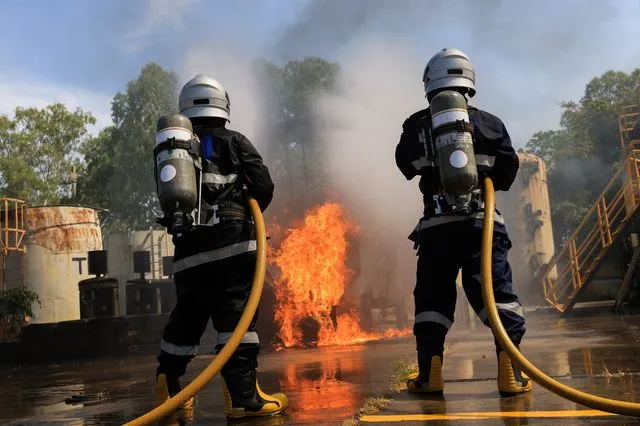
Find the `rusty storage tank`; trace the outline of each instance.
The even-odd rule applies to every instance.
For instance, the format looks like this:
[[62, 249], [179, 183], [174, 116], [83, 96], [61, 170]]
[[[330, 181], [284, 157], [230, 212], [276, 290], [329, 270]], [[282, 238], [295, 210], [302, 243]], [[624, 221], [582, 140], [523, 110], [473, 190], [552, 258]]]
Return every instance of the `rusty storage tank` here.
[[34, 323], [48, 323], [80, 319], [80, 302], [76, 285], [80, 280], [89, 276], [87, 267], [88, 251], [102, 250], [102, 236], [97, 212], [91, 208], [72, 206], [43, 206], [26, 208], [27, 229], [26, 250], [24, 261], [24, 285], [39, 295], [42, 305], [34, 305]]
[[110, 275], [118, 280], [120, 286], [119, 293], [119, 303], [121, 307], [126, 307], [126, 284], [128, 280], [138, 278], [134, 272], [134, 251], [150, 251], [150, 272], [146, 274], [147, 279], [161, 279], [166, 275], [163, 271], [163, 257], [173, 256], [174, 248], [171, 237], [165, 230], [151, 229], [138, 231], [113, 234], [104, 239], [105, 248], [108, 252], [108, 259]]
[[89, 319], [103, 317], [116, 317], [120, 315], [118, 291], [119, 286], [117, 279], [106, 276], [108, 272], [107, 252], [104, 250], [97, 250], [88, 252], [88, 273], [96, 276], [83, 280], [78, 283], [78, 289], [80, 297], [80, 313], [81, 319]]
[[543, 271], [545, 264], [549, 262], [554, 254], [555, 249], [551, 219], [551, 209], [549, 199], [547, 178], [544, 161], [532, 153], [519, 152], [520, 167], [514, 183], [508, 192], [496, 192], [497, 208], [504, 216], [513, 246], [509, 253], [509, 258], [513, 272], [514, 289], [525, 305], [533, 305], [544, 304], [543, 290], [540, 275]]

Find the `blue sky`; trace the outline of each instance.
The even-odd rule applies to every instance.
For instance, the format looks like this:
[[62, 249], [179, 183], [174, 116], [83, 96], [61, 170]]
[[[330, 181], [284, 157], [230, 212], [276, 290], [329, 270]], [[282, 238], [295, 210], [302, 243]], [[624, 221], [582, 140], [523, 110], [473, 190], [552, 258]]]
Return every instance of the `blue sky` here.
[[[609, 69], [629, 71], [640, 66], [640, 2], [634, 0], [600, 1], [596, 0], [528, 1], [471, 0], [454, 2], [419, 0], [235, 0], [119, 0], [101, 1], [79, 0], [0, 0], [0, 113], [10, 114], [15, 106], [42, 106], [48, 102], [61, 101], [93, 111], [102, 126], [108, 124], [111, 97], [134, 78], [143, 64], [154, 61], [178, 71], [184, 79], [197, 72], [213, 72], [227, 57], [225, 51], [244, 61], [256, 56], [264, 56], [280, 63], [292, 58], [317, 55], [347, 63], [359, 52], [376, 44], [388, 46], [376, 54], [381, 66], [389, 66], [386, 56], [396, 46], [406, 52], [407, 62], [397, 64], [399, 78], [416, 78], [409, 82], [385, 82], [386, 96], [394, 96], [395, 84], [415, 84], [416, 97], [412, 102], [422, 98], [420, 80], [423, 65], [431, 54], [445, 46], [457, 47], [469, 53], [477, 68], [478, 105], [503, 117], [519, 147], [536, 130], [556, 127], [559, 116], [558, 101], [580, 98], [587, 80]], [[230, 70], [236, 68], [226, 65], [232, 87], [241, 93], [245, 85]], [[350, 68], [352, 75], [365, 79], [377, 65], [369, 63], [370, 69]], [[208, 56], [210, 51], [206, 69], [199, 69], [193, 55]], [[240, 100], [249, 102], [251, 95], [246, 89]]]

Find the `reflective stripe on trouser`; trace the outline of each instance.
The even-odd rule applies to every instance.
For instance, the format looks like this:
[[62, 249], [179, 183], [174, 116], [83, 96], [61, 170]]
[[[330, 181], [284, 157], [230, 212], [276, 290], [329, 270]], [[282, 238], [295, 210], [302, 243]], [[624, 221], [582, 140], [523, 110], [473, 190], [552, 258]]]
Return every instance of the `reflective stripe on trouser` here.
[[213, 262], [249, 252], [255, 252], [257, 249], [257, 240], [250, 240], [226, 246], [221, 248], [200, 253], [174, 261], [173, 266], [175, 273], [207, 263]]
[[[502, 311], [507, 311], [513, 314], [524, 318], [524, 310], [519, 302], [512, 302], [508, 303], [496, 303], [496, 306], [499, 312]], [[486, 308], [482, 308], [477, 314], [482, 322], [488, 325], [488, 315], [486, 311]]]
[[[160, 364], [158, 371], [177, 376], [184, 375], [187, 365], [194, 356], [210, 320], [218, 334], [216, 348], [228, 340], [243, 314], [252, 283], [256, 262], [256, 252], [248, 252], [215, 262], [208, 263], [199, 268], [189, 268], [175, 275], [177, 295], [177, 303], [172, 312], [163, 334], [160, 353], [158, 360]], [[239, 368], [246, 365], [249, 369], [255, 364], [259, 346], [259, 341], [255, 326], [257, 317], [255, 315], [240, 345], [242, 350], [236, 351], [229, 362]]]
[[[457, 290], [456, 280], [460, 269], [462, 269], [462, 287], [475, 312], [482, 316], [484, 305], [482, 296], [480, 254], [482, 230], [467, 222], [455, 222], [442, 226], [424, 230], [420, 242], [416, 283], [414, 294], [416, 313], [416, 320], [414, 328], [419, 351], [436, 354], [442, 350], [447, 332], [453, 322]], [[520, 303], [512, 288], [512, 275], [507, 256], [511, 243], [506, 234], [495, 232], [494, 237], [492, 264], [494, 294], [501, 318], [507, 332], [515, 343], [519, 343], [526, 330], [524, 317]]]
[[445, 327], [447, 330], [451, 328], [453, 321], [441, 313], [434, 311], [423, 311], [416, 314], [415, 319], [416, 324], [422, 323], [426, 323], [430, 322], [439, 324]]
[[172, 355], [183, 356], [193, 356], [197, 355], [199, 345], [177, 345], [172, 343], [166, 342], [163, 338], [161, 341], [160, 349], [168, 354]]
[[[243, 344], [260, 344], [258, 333], [254, 331], [251, 332], [246, 332], [242, 339], [240, 343]], [[232, 332], [225, 332], [221, 333], [218, 333], [217, 338], [217, 345], [221, 345], [226, 344], [232, 335]]]

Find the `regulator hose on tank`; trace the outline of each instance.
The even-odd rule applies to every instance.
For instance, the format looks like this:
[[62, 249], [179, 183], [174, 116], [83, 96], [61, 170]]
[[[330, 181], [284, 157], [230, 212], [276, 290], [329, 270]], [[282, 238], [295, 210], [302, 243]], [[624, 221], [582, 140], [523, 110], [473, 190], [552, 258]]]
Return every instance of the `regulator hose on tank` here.
[[220, 371], [240, 344], [256, 312], [262, 293], [266, 271], [267, 244], [265, 223], [260, 209], [255, 199], [248, 197], [248, 202], [255, 224], [256, 229], [257, 251], [256, 268], [251, 289], [245, 309], [235, 329], [227, 342], [218, 354], [204, 370], [188, 385], [177, 394], [149, 412], [125, 424], [125, 426], [139, 426], [152, 424], [169, 415], [178, 409], [213, 379]]
[[640, 404], [604, 398], [580, 391], [563, 384], [550, 377], [536, 367], [526, 358], [520, 352], [509, 337], [500, 319], [494, 298], [492, 282], [492, 254], [495, 206], [495, 196], [493, 184], [491, 178], [485, 178], [484, 185], [485, 208], [481, 258], [482, 288], [483, 298], [491, 329], [502, 347], [508, 354], [511, 360], [536, 383], [550, 391], [564, 398], [581, 405], [594, 409], [621, 415], [640, 417]]

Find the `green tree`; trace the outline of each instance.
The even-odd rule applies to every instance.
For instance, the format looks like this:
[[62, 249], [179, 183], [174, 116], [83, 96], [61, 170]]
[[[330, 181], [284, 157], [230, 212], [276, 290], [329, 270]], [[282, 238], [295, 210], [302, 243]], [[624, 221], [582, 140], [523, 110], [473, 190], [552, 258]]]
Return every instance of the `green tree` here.
[[73, 167], [79, 167], [80, 163], [79, 150], [87, 138], [87, 125], [95, 124], [95, 119], [91, 114], [80, 109], [69, 111], [62, 103], [56, 103], [42, 108], [15, 108], [13, 120], [5, 115], [0, 116], [0, 192], [6, 195], [21, 198], [33, 205], [55, 204], [68, 199], [71, 194], [70, 180]]
[[109, 210], [105, 227], [105, 233], [145, 228], [155, 225], [155, 218], [161, 215], [157, 200], [155, 180], [153, 175], [154, 165], [153, 151], [155, 144], [155, 127], [158, 118], [162, 115], [178, 111], [178, 76], [174, 72], [166, 70], [157, 64], [151, 63], [144, 66], [136, 79], [128, 83], [126, 91], [115, 95], [112, 102], [112, 118], [114, 125], [103, 130], [99, 135], [88, 142], [83, 150], [86, 168], [78, 187], [82, 190], [81, 198], [85, 203]]
[[549, 186], [552, 217], [557, 243], [561, 244], [573, 231], [611, 177], [614, 170], [618, 167], [621, 155], [617, 115], [620, 107], [635, 103], [635, 88], [640, 85], [640, 67], [629, 74], [617, 71], [609, 71], [593, 79], [586, 85], [584, 95], [579, 102], [563, 102], [559, 130], [536, 132], [528, 142], [525, 149], [539, 156], [546, 162], [549, 174]]
[[[176, 74], [152, 63], [144, 66], [138, 78], [128, 84], [126, 92], [117, 94], [112, 100], [112, 117], [114, 125], [105, 129], [85, 144], [82, 150], [84, 166], [78, 185], [80, 202], [109, 211], [103, 217], [103, 229], [105, 233], [144, 228], [155, 225], [155, 218], [160, 215], [153, 172], [153, 150], [155, 143], [155, 125], [159, 116], [177, 111], [178, 79]], [[333, 90], [339, 69], [338, 65], [318, 58], [306, 58], [300, 61], [292, 61], [281, 67], [264, 60], [256, 61], [256, 69], [266, 82], [269, 104], [263, 107], [272, 114], [269, 119], [275, 122], [307, 115], [313, 110], [313, 102], [318, 94]], [[304, 161], [298, 149], [293, 149], [290, 158], [294, 167], [301, 168]], [[275, 148], [274, 154], [283, 158], [288, 145], [284, 144]], [[314, 161], [318, 156], [314, 154], [307, 157]]]
[[319, 95], [334, 91], [340, 68], [338, 64], [318, 57], [307, 57], [301, 60], [291, 60], [281, 68], [276, 65], [265, 60], [257, 61], [257, 69], [266, 82], [272, 103], [278, 113], [275, 119], [282, 120], [295, 119], [312, 113], [314, 102]]
[[[103, 129], [96, 135], [92, 137], [81, 147], [80, 151], [84, 160], [83, 166], [80, 172], [80, 177], [78, 181], [77, 196], [77, 202], [80, 204], [109, 210], [110, 203], [112, 198], [107, 190], [107, 183], [111, 179], [114, 172], [114, 163], [115, 159], [114, 151], [115, 147], [113, 133], [115, 128], [112, 125]], [[102, 217], [103, 227], [105, 227], [107, 221], [111, 218], [110, 214]]]
[[[269, 112], [268, 118], [273, 122], [271, 142], [264, 158], [272, 165], [272, 174], [280, 193], [285, 192], [284, 196], [278, 197], [276, 201], [284, 204], [281, 208], [296, 216], [302, 212], [292, 210], [293, 206], [303, 210], [324, 198], [324, 191], [328, 184], [328, 177], [325, 170], [323, 147], [318, 142], [317, 133], [317, 122], [314, 112], [315, 103], [322, 95], [335, 91], [340, 69], [339, 64], [316, 57], [307, 57], [301, 60], [293, 60], [281, 67], [264, 60], [258, 61], [257, 68], [261, 81], [265, 82], [268, 102], [264, 109]], [[270, 212], [278, 211], [277, 207]]]

